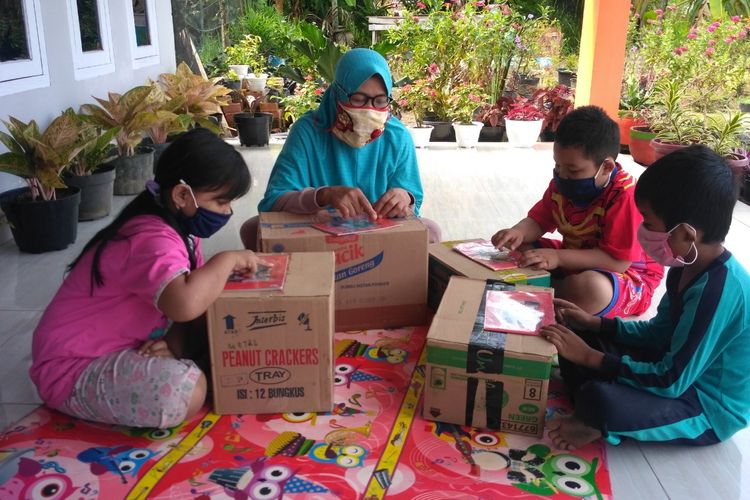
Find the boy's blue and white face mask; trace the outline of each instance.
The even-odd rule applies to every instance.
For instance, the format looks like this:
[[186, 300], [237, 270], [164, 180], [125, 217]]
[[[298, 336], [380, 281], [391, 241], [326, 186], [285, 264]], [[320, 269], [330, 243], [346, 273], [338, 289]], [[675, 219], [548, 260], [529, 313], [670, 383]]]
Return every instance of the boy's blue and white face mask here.
[[176, 217], [182, 228], [190, 234], [202, 238], [207, 238], [213, 235], [227, 223], [233, 214], [233, 212], [226, 214], [212, 211], [199, 206], [191, 188], [186, 182], [180, 181], [183, 185], [187, 186], [194, 201], [197, 210], [193, 216], [187, 216], [178, 210]]
[[586, 206], [599, 196], [609, 184], [614, 170], [610, 174], [605, 184], [601, 187], [596, 186], [596, 179], [601, 171], [602, 165], [594, 176], [590, 178], [578, 179], [567, 179], [560, 177], [556, 170], [553, 168], [553, 178], [555, 185], [560, 193], [571, 201], [575, 205], [581, 207]]

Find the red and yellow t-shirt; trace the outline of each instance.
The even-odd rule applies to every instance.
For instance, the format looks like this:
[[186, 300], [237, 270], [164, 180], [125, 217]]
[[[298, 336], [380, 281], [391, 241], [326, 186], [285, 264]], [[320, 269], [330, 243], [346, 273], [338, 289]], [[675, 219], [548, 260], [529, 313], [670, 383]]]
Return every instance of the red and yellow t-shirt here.
[[616, 259], [633, 262], [625, 274], [638, 275], [644, 283], [650, 286], [652, 290], [657, 287], [663, 276], [663, 267], [654, 261], [645, 253], [637, 239], [637, 230], [642, 221], [642, 217], [635, 204], [634, 195], [636, 180], [618, 164], [610, 182], [600, 195], [588, 205], [581, 207], [575, 205], [558, 191], [553, 180], [538, 203], [529, 211], [528, 216], [539, 224], [545, 232], [559, 231], [563, 237], [561, 248], [570, 249], [588, 249], [599, 248]]

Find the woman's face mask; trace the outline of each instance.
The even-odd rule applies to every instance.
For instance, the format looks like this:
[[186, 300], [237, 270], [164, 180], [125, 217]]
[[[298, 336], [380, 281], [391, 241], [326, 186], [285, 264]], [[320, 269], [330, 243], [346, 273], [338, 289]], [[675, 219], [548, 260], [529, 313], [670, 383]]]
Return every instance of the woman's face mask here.
[[336, 120], [331, 130], [334, 136], [351, 147], [358, 148], [362, 147], [380, 137], [384, 130], [386, 121], [390, 118], [390, 113], [389, 109], [379, 109], [368, 107], [355, 107], [338, 102], [337, 107], [337, 115]]
[[638, 240], [645, 252], [657, 262], [665, 266], [674, 267], [681, 267], [695, 263], [698, 257], [698, 250], [693, 242], [691, 246], [691, 250], [687, 255], [694, 252], [694, 257], [690, 262], [686, 262], [682, 256], [675, 256], [673, 251], [668, 241], [672, 232], [679, 226], [679, 224], [667, 232], [653, 231], [646, 229], [642, 223], [638, 229], [637, 234]]

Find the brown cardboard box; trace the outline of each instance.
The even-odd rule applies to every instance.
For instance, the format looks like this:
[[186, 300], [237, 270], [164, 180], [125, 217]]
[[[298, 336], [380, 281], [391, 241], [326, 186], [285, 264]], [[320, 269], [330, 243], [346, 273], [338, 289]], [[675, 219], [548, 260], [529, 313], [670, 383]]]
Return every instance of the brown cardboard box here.
[[430, 309], [437, 310], [444, 292], [451, 276], [455, 275], [482, 280], [500, 280], [510, 283], [523, 284], [546, 287], [550, 286], [550, 275], [547, 271], [524, 268], [514, 268], [494, 271], [476, 262], [452, 249], [454, 245], [463, 241], [477, 241], [475, 240], [460, 240], [456, 241], [448, 241], [429, 245], [428, 301]]
[[[488, 286], [500, 289], [513, 286], [458, 277], [452, 277], [429, 330], [426, 342], [427, 356], [425, 394], [422, 417], [428, 419], [541, 437], [543, 431], [549, 378], [555, 347], [541, 337], [484, 331], [477, 316]], [[519, 285], [516, 289], [553, 291], [549, 289]]]
[[333, 405], [333, 285], [334, 257], [331, 252], [291, 254], [283, 291], [224, 291], [208, 311], [208, 322], [214, 394], [215, 411], [220, 414], [299, 412], [329, 412]]
[[284, 252], [333, 251], [336, 256], [336, 307], [335, 322], [337, 331], [418, 325], [426, 323], [427, 273], [427, 229], [417, 218], [409, 219], [397, 227], [353, 235], [334, 236], [309, 226], [317, 220], [315, 215], [302, 215], [279, 212], [260, 213], [260, 227], [261, 247], [263, 252]]

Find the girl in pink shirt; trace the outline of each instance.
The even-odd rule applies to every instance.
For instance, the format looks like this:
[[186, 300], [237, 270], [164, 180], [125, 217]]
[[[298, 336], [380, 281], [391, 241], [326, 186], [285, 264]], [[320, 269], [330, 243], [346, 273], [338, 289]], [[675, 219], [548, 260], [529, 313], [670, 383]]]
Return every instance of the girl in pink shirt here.
[[174, 426], [195, 414], [205, 402], [207, 378], [190, 358], [205, 355], [207, 347], [204, 312], [218, 296], [231, 272], [253, 272], [257, 264], [253, 251], [222, 251], [204, 263], [199, 238], [209, 237], [222, 227], [232, 214], [230, 202], [244, 195], [250, 187], [250, 173], [239, 152], [207, 129], [197, 128], [178, 137], [161, 156], [155, 172], [155, 180], [123, 209], [116, 219], [92, 238], [68, 269], [68, 275], [45, 312], [33, 335], [31, 376], [44, 403], [65, 413], [88, 420], [131, 426], [164, 428]]

